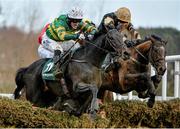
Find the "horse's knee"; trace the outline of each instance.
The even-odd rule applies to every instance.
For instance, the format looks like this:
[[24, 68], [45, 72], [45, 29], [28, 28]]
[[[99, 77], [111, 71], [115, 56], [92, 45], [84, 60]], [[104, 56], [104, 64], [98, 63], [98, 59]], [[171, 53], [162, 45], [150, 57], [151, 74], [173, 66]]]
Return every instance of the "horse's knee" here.
[[151, 77], [151, 81], [152, 80], [155, 87], [157, 90], [158, 85], [162, 79], [162, 76], [158, 75], [155, 75]]
[[150, 97], [148, 93], [146, 92], [139, 92], [138, 95], [139, 98], [143, 98], [144, 99], [148, 97]]

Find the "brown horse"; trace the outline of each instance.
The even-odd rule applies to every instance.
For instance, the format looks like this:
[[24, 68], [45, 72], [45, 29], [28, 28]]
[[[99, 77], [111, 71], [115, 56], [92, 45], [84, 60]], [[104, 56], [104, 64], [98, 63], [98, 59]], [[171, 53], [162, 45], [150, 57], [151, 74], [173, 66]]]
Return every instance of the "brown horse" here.
[[[121, 94], [127, 93], [134, 90], [138, 93], [138, 97], [141, 98], [145, 98], [150, 97], [150, 98], [147, 103], [149, 107], [153, 107], [155, 101], [156, 89], [158, 85], [159, 82], [161, 81], [162, 77], [166, 70], [165, 59], [166, 50], [165, 52], [165, 46], [167, 42], [163, 41], [160, 37], [153, 35], [151, 37], [145, 40], [141, 43], [135, 47], [129, 48], [130, 54], [131, 55], [130, 59], [126, 60], [119, 59], [119, 61], [120, 67], [117, 67], [113, 70], [108, 73], [102, 73], [103, 77], [103, 83], [100, 88], [98, 92], [98, 97], [99, 99], [103, 99], [106, 90]], [[156, 71], [156, 75], [152, 77], [151, 78], [150, 69], [150, 64], [154, 67]]]

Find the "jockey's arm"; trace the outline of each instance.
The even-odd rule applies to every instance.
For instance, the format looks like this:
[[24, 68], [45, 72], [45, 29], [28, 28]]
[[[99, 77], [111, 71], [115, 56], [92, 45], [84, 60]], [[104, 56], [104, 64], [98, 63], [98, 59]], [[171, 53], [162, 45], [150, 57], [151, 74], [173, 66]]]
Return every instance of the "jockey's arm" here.
[[141, 39], [141, 37], [139, 33], [135, 30], [133, 24], [131, 23], [130, 22], [127, 28], [127, 29], [131, 34], [133, 38], [134, 36], [134, 39]]
[[87, 32], [87, 34], [89, 34], [94, 35], [97, 31], [97, 30], [96, 26], [92, 23], [93, 22], [87, 19], [83, 19], [79, 26], [80, 26], [80, 30], [84, 31], [82, 32]]
[[61, 41], [72, 40], [78, 39], [79, 35], [80, 34], [71, 33], [73, 32], [66, 31], [65, 27], [59, 26], [61, 27], [59, 27], [56, 29], [54, 30], [57, 31], [58, 37]]

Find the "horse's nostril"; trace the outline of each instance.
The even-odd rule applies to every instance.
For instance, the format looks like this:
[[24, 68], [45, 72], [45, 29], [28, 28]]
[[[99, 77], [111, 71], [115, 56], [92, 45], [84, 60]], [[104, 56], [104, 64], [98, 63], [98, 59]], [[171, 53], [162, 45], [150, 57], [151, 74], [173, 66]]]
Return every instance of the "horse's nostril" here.
[[160, 66], [159, 71], [161, 74], [162, 75], [165, 73], [166, 69], [166, 68], [161, 67]]
[[164, 68], [163, 73], [163, 75], [166, 71], [166, 68]]

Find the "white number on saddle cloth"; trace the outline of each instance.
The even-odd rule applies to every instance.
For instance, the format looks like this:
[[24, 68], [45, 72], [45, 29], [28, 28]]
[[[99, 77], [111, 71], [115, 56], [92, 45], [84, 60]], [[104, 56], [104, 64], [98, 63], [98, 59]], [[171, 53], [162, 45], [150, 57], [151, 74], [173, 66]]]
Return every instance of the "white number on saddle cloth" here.
[[43, 71], [45, 72], [49, 72], [52, 68], [54, 65], [54, 63], [52, 62], [48, 64], [47, 65], [47, 66], [45, 70]]

